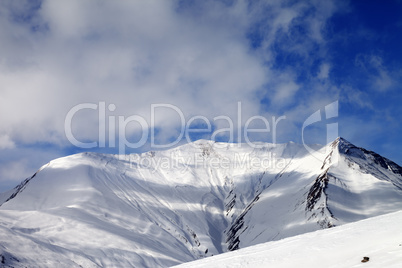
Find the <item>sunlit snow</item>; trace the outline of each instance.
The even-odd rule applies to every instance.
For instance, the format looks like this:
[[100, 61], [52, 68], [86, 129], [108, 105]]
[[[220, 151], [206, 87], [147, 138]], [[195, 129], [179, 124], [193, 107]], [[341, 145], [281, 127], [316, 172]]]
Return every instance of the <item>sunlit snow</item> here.
[[[340, 138], [330, 144], [315, 148], [320, 153], [318, 158], [307, 153], [303, 146], [295, 143], [279, 144], [260, 144], [262, 148], [252, 148], [246, 145], [219, 143], [202, 140], [173, 149], [126, 156], [86, 153], [74, 155], [52, 161], [12, 191], [0, 195], [0, 260], [5, 265], [16, 267], [34, 266], [39, 267], [130, 267], [166, 267], [208, 257], [236, 249], [287, 238], [299, 241], [297, 237], [289, 238], [298, 235], [332, 227], [335, 235], [340, 225], [400, 210], [402, 206], [402, 168], [372, 152], [357, 147]], [[295, 248], [286, 253], [288, 257], [303, 258]], [[310, 247], [321, 248], [318, 244]], [[356, 258], [361, 258], [362, 251]]]

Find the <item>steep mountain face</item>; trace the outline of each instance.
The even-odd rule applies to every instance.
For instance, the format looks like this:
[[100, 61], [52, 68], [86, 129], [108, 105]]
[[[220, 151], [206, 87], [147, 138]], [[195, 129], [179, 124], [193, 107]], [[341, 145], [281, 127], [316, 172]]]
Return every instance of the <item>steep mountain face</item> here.
[[294, 143], [280, 144], [259, 144], [258, 148], [252, 148], [245, 145], [221, 143], [202, 140], [170, 150], [122, 156], [87, 153], [57, 159], [44, 166], [32, 177], [24, 181], [12, 191], [2, 194], [0, 200], [0, 260], [4, 266], [23, 267], [33, 263], [37, 266], [93, 267], [104, 266], [128, 266], [165, 267], [261, 243], [347, 223], [399, 210], [402, 206], [402, 168], [391, 161], [372, 152], [355, 146], [341, 138], [326, 146], [316, 146], [317, 154], [310, 155], [303, 146]]

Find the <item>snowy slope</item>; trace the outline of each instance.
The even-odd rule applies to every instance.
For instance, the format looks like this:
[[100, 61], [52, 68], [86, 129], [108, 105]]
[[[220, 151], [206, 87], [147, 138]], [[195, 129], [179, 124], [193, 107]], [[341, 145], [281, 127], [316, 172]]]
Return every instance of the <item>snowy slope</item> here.
[[389, 160], [367, 150], [359, 148], [340, 138], [324, 148], [328, 154], [321, 163], [308, 155], [300, 159], [294, 159], [281, 173], [281, 179], [272, 184], [260, 195], [258, 201], [253, 208], [253, 213], [246, 214], [243, 218], [244, 225], [237, 232], [240, 241], [239, 248], [316, 230], [318, 225], [322, 228], [331, 227], [387, 213], [396, 211], [402, 208], [401, 196], [402, 168]]
[[[236, 267], [249, 268], [268, 267], [283, 268], [306, 267], [315, 268], [328, 267], [344, 268], [357, 267], [395, 268], [402, 266], [402, 234], [401, 230], [402, 216], [402, 211], [384, 215], [332, 228], [318, 231], [257, 245], [231, 252], [176, 266], [177, 268], [226, 267], [232, 268]], [[369, 257], [369, 261], [362, 264], [363, 257]]]
[[280, 239], [400, 210], [402, 206], [402, 167], [372, 152], [356, 147], [343, 139], [339, 138], [331, 144], [315, 147], [319, 154], [310, 156], [303, 146], [295, 143], [279, 144], [260, 144], [260, 149], [237, 144], [218, 143], [202, 140], [170, 150], [123, 156], [88, 153], [73, 155], [52, 161], [11, 191], [1, 195], [0, 218], [0, 261], [5, 265], [20, 267], [35, 263], [38, 267], [96, 267], [100, 266], [115, 267], [137, 266], [144, 267], [166, 267], [269, 241]]

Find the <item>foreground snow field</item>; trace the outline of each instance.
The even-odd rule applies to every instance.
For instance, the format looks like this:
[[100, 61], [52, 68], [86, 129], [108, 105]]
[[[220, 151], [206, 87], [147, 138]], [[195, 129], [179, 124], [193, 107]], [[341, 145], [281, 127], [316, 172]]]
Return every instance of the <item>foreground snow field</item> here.
[[[402, 168], [388, 159], [339, 138], [326, 146], [314, 146], [317, 155], [310, 155], [303, 146], [295, 143], [277, 144], [260, 143], [260, 148], [201, 140], [169, 150], [121, 156], [90, 153], [84, 153], [53, 160], [14, 189], [0, 195], [0, 265], [7, 267], [167, 267], [263, 243], [345, 224], [401, 210], [402, 206]], [[288, 253], [288, 258], [299, 257], [308, 259], [308, 255], [298, 255], [295, 248]], [[333, 241], [328, 240], [325, 246], [310, 245], [311, 250], [332, 246]], [[372, 246], [378, 239], [374, 237], [367, 245]]]
[[[402, 267], [402, 211], [380, 216], [332, 228], [296, 236], [277, 241], [269, 242], [230, 252], [177, 266], [177, 268], [230, 267], [254, 268], [263, 267], [287, 268], [301, 267], [318, 268], [327, 267], [346, 268], [357, 267], [396, 268]], [[370, 257], [368, 262], [362, 264], [363, 257]]]

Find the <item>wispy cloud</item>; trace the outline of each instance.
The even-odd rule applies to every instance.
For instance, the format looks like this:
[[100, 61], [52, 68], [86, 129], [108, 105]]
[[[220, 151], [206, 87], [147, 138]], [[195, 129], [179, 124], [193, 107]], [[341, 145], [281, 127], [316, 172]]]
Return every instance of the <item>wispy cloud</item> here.
[[320, 67], [319, 72], [317, 76], [320, 79], [328, 79], [329, 77], [330, 68], [330, 64], [326, 63], [323, 63]]
[[357, 56], [355, 61], [357, 66], [361, 67], [365, 72], [372, 84], [372, 89], [383, 92], [389, 90], [395, 85], [395, 81], [390, 72], [383, 64], [383, 60], [380, 56], [376, 55], [361, 55], [361, 54]]
[[342, 92], [343, 92], [342, 96], [343, 96], [342, 100], [351, 105], [356, 106], [360, 108], [366, 108], [372, 110], [374, 110], [374, 106], [370, 98], [369, 94], [360, 90], [354, 88], [350, 86], [343, 85], [341, 88]]

